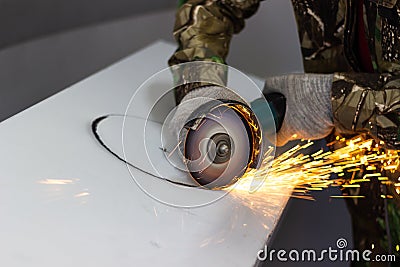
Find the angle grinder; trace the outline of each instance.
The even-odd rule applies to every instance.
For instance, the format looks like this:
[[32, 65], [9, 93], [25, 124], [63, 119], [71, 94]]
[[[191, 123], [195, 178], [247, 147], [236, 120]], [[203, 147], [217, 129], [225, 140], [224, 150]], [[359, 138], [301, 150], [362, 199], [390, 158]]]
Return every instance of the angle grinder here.
[[217, 99], [204, 103], [191, 114], [191, 119], [186, 122], [184, 127], [185, 131], [181, 136], [184, 161], [191, 178], [199, 185], [213, 190], [223, 188], [232, 185], [249, 170], [259, 167], [263, 157], [263, 138], [274, 135], [281, 128], [286, 108], [286, 99], [282, 94], [274, 93], [255, 100], [248, 104], [243, 102], [225, 99]]

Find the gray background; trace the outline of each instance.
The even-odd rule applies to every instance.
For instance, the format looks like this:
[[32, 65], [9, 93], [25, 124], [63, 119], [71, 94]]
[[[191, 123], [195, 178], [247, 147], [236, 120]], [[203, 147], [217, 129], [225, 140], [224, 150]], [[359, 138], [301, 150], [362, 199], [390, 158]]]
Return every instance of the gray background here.
[[[172, 31], [176, 1], [169, 0], [147, 1], [119, 0], [34, 0], [0, 0], [0, 121], [5, 119], [48, 97], [53, 94], [155, 41], [161, 39], [173, 42]], [[262, 4], [258, 13], [248, 21], [245, 30], [233, 40], [228, 60], [229, 64], [245, 72], [255, 74], [261, 77], [276, 74], [301, 71], [302, 67], [295, 23], [289, 0], [270, 0]], [[337, 239], [343, 237], [351, 243], [351, 227], [349, 215], [343, 200], [333, 200], [328, 196], [339, 193], [337, 189], [332, 189], [314, 194], [317, 201], [291, 200], [277, 230], [272, 238], [271, 248], [300, 249], [308, 248], [323, 249], [334, 245]], [[349, 266], [345, 263], [283, 263], [273, 262], [269, 266]]]
[[99, 22], [105, 21], [117, 18], [152, 12], [175, 6], [175, 1], [169, 0], [146, 1], [122, 0], [37, 0], [31, 1], [27, 0], [0, 0], [0, 29], [1, 35], [0, 48], [12, 45], [19, 42], [62, 31], [95, 24]]

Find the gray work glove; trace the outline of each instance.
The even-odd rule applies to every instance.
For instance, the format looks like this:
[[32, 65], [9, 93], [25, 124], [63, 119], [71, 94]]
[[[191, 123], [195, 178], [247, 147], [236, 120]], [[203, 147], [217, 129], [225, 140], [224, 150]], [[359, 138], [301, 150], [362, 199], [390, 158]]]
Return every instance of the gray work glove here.
[[333, 76], [332, 74], [290, 74], [280, 76], [270, 77], [265, 80], [264, 94], [268, 94], [274, 92], [283, 94], [286, 98], [286, 113], [281, 127], [276, 136], [276, 145], [281, 146], [292, 140], [301, 139], [307, 139], [311, 140], [320, 139], [327, 136], [332, 130], [334, 126], [331, 102], [331, 91]]
[[169, 127], [171, 132], [175, 132], [176, 136], [179, 138], [179, 132], [188, 121], [193, 118], [190, 117], [194, 111], [204, 104], [211, 101], [220, 99], [221, 100], [232, 100], [244, 103], [246, 102], [242, 98], [232, 91], [220, 86], [203, 86], [205, 87], [200, 87], [191, 91], [184, 96], [180, 104], [176, 109], [176, 111], [170, 123]]

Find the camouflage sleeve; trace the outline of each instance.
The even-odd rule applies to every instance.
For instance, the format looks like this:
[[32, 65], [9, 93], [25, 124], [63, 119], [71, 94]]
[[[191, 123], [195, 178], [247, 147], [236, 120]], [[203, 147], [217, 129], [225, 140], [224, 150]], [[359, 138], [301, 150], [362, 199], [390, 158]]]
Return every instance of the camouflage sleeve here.
[[366, 133], [377, 139], [384, 142], [387, 147], [393, 149], [400, 149], [400, 76], [396, 76], [388, 74], [352, 73], [336, 73], [334, 76], [332, 92], [333, 115], [337, 132], [343, 134]]
[[[178, 44], [178, 48], [169, 60], [170, 65], [198, 60], [205, 61], [211, 61], [224, 64], [228, 53], [231, 39], [233, 34], [239, 33], [244, 28], [244, 21], [256, 12], [258, 8], [260, 0], [188, 0], [183, 3], [177, 12], [174, 30], [174, 36]], [[188, 87], [180, 87], [176, 92], [176, 97], [177, 103], [191, 89]], [[214, 80], [222, 79], [226, 76], [222, 73], [210, 73], [215, 76]], [[198, 80], [202, 80], [200, 75], [207, 75], [200, 72]]]
[[180, 7], [176, 15], [176, 19], [174, 29], [174, 36], [179, 46], [177, 50], [169, 61], [169, 65], [196, 60], [209, 60], [221, 63], [224, 63], [227, 56], [232, 35], [241, 31], [244, 26], [244, 20], [254, 14], [258, 8], [260, 0], [189, 0]]

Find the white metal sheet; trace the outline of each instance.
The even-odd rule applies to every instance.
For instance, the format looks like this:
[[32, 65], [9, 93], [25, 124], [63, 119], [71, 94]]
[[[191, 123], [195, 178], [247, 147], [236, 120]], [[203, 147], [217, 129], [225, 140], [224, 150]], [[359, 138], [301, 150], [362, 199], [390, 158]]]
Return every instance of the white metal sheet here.
[[[211, 204], [196, 208], [177, 208], [160, 203], [143, 192], [133, 180], [126, 166], [111, 155], [98, 144], [91, 133], [90, 124], [93, 119], [104, 114], [123, 114], [132, 94], [144, 80], [167, 66], [166, 62], [176, 46], [162, 42], [158, 42], [140, 51], [1, 123], [0, 132], [0, 266], [98, 266], [153, 266], [157, 264], [169, 266], [252, 266], [256, 260], [258, 250], [262, 248], [273, 230], [287, 201], [286, 196], [272, 196], [264, 208], [268, 214], [256, 211], [229, 195]], [[177, 187], [146, 175], [140, 172], [132, 172], [138, 177], [145, 179], [154, 187], [169, 195], [177, 193], [189, 199], [222, 193], [203, 190]], [[142, 151], [138, 149], [137, 158], [139, 165], [143, 160]], [[116, 131], [114, 140], [121, 141], [116, 135], [121, 133]], [[118, 143], [113, 144], [118, 150]]]

